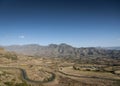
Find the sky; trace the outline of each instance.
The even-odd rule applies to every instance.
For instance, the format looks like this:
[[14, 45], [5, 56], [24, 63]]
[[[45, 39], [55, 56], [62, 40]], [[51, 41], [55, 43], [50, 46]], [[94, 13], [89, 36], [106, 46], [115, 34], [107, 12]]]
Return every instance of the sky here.
[[16, 44], [19, 45], [30, 44], [34, 44], [47, 45], [52, 43], [55, 44], [66, 43], [76, 47], [97, 47], [104, 46], [102, 47], [113, 46], [120, 46], [120, 0], [0, 0], [0, 45], [12, 45]]

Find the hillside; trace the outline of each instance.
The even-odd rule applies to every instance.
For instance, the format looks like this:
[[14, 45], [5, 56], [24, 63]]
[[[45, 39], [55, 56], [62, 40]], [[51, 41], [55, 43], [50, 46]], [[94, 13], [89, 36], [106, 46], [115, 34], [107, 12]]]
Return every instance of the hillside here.
[[5, 49], [0, 47], [0, 59], [6, 59], [17, 60], [17, 55], [13, 52], [9, 52], [5, 50]]
[[[0, 74], [1, 72], [0, 80], [1, 78], [0, 86], [50, 86], [79, 86], [77, 85], [84, 86], [119, 86], [120, 74], [120, 51], [116, 50], [107, 50], [100, 48], [88, 47], [90, 48], [76, 48], [66, 44], [62, 44], [58, 45], [54, 44], [51, 44], [47, 46], [42, 46], [34, 44], [29, 44], [31, 45], [21, 45], [23, 46], [17, 45], [7, 46], [3, 48], [0, 48], [0, 63], [1, 61], [0, 68]], [[10, 52], [13, 51], [17, 51], [15, 52], [20, 53], [22, 54], [17, 54]], [[35, 58], [37, 57], [50, 57], [48, 58]], [[49, 58], [51, 57], [59, 57], [57, 58]], [[24, 54], [26, 55], [21, 55]]]
[[94, 58], [93, 57], [95, 58], [100, 57], [115, 58], [120, 58], [120, 51], [118, 50], [111, 50], [100, 48], [91, 47], [83, 48], [76, 48], [66, 44], [63, 43], [59, 45], [55, 44], [51, 44], [47, 46], [41, 46], [36, 44], [22, 45], [16, 45], [8, 46], [4, 47], [5, 49], [9, 51], [13, 51], [20, 54], [35, 56], [48, 57], [62, 57], [75, 58], [86, 57], [90, 57]]

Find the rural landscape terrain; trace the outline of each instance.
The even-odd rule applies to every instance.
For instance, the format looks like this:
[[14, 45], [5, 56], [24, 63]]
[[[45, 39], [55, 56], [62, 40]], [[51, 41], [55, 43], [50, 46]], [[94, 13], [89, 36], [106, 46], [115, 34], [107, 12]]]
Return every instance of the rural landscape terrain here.
[[64, 43], [63, 43], [58, 45], [56, 44], [51, 44], [47, 46], [41, 46], [36, 44], [24, 45], [23, 45], [1, 46], [0, 51], [0, 86], [120, 86], [120, 52], [119, 48], [104, 48], [96, 47], [76, 48], [71, 46]]
[[0, 0], [0, 86], [120, 86], [120, 0]]

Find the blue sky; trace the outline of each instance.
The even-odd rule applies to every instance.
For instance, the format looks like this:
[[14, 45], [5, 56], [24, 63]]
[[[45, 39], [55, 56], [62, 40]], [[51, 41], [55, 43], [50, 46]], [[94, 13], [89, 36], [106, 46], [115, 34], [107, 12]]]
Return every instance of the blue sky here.
[[92, 1], [86, 0], [35, 0], [0, 0], [0, 45], [4, 45], [23, 44], [34, 44], [47, 45], [52, 43], [56, 44], [65, 43], [78, 47], [107, 46], [120, 46], [120, 8], [119, 4], [120, 4], [119, 0], [90, 0]]

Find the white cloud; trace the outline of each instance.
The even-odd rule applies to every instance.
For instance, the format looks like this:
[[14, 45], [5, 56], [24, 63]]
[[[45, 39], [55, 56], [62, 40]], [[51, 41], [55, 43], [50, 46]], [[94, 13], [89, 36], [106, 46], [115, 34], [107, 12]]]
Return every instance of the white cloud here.
[[22, 39], [26, 37], [22, 35], [18, 37]]

